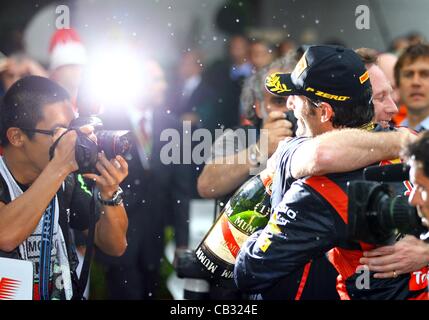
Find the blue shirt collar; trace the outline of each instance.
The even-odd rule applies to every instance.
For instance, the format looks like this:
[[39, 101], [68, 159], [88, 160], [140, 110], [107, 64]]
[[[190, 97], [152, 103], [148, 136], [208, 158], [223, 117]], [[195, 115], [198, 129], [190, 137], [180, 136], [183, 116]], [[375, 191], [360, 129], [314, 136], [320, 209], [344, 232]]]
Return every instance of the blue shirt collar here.
[[[428, 130], [429, 130], [429, 116], [428, 116], [416, 126], [413, 128], [412, 129], [419, 132], [419, 131]], [[407, 118], [405, 118], [401, 123], [400, 125], [402, 126], [409, 127], [409, 122]]]

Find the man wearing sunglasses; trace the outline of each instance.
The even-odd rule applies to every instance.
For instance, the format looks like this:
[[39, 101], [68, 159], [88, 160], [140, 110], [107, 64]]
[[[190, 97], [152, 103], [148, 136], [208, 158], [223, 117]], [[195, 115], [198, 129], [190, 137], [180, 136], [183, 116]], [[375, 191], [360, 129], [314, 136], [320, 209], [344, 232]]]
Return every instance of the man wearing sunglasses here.
[[[0, 257], [14, 259], [31, 261], [33, 265], [33, 299], [71, 299], [76, 292], [76, 288], [73, 284], [76, 265], [75, 255], [69, 235], [69, 228], [85, 231], [89, 226], [91, 193], [84, 185], [82, 179], [74, 174], [78, 169], [75, 155], [76, 131], [69, 131], [63, 136], [57, 145], [52, 159], [49, 158], [49, 149], [58, 138], [66, 132], [74, 116], [69, 97], [65, 90], [47, 78], [31, 76], [17, 81], [5, 95], [0, 108], [0, 141], [4, 151], [0, 161]], [[127, 216], [118, 192], [120, 184], [128, 174], [128, 163], [120, 156], [108, 161], [104, 154], [100, 154], [96, 167], [99, 174], [86, 174], [86, 178], [94, 180], [99, 191], [98, 200], [101, 213], [95, 227], [95, 244], [109, 255], [121, 256], [126, 248]], [[93, 138], [93, 127], [80, 127], [80, 131]]]

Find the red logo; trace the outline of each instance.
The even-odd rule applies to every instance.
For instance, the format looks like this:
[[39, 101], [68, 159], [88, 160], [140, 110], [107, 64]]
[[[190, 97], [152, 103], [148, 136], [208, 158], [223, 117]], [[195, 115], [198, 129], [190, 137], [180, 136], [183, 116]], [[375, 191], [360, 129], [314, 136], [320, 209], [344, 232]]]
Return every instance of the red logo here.
[[12, 300], [20, 284], [20, 281], [3, 277], [5, 278], [0, 279], [0, 300]]
[[425, 267], [418, 271], [411, 273], [411, 277], [409, 281], [409, 290], [412, 291], [418, 291], [427, 288], [428, 284], [428, 269], [429, 268]]

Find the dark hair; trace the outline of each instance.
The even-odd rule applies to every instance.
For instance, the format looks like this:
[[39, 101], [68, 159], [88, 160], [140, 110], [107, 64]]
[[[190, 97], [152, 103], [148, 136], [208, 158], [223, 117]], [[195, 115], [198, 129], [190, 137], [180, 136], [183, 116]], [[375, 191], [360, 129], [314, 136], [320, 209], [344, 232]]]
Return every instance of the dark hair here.
[[423, 171], [425, 176], [429, 178], [429, 131], [425, 131], [416, 141], [408, 145], [403, 153], [404, 158], [413, 159], [422, 163], [423, 165]]
[[359, 56], [364, 64], [367, 65], [377, 64], [378, 53], [376, 50], [369, 48], [361, 47], [363, 48], [356, 49], [355, 51]]
[[412, 44], [423, 43], [425, 42], [425, 38], [420, 32], [416, 31], [411, 31], [406, 35], [406, 39]]
[[329, 102], [334, 112], [334, 115], [332, 119], [333, 127], [338, 128], [342, 127], [353, 128], [358, 128], [372, 121], [374, 117], [374, 106], [372, 100], [372, 89], [369, 87], [359, 99], [359, 100], [348, 103], [340, 102]]
[[394, 74], [396, 85], [399, 86], [400, 82], [400, 71], [406, 64], [410, 64], [414, 62], [418, 59], [423, 57], [425, 58], [429, 58], [429, 45], [420, 43], [413, 45], [409, 46], [400, 56], [394, 68]]
[[[7, 91], [0, 105], [0, 145], [7, 146], [9, 143], [7, 136], [7, 130], [12, 127], [34, 129], [38, 123], [43, 119], [43, 107], [47, 105], [70, 99], [68, 93], [60, 86], [47, 78], [35, 76], [30, 76], [19, 80], [13, 84], [11, 88]], [[35, 133], [26, 132], [27, 136], [31, 139]]]

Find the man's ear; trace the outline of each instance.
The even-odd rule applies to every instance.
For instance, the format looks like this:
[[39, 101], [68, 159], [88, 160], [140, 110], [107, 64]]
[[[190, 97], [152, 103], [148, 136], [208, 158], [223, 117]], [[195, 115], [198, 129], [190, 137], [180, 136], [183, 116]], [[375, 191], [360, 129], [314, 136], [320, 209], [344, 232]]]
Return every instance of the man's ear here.
[[6, 136], [9, 142], [12, 146], [18, 147], [22, 147], [23, 144], [26, 137], [26, 136], [22, 130], [18, 128], [14, 127], [10, 127], [12, 128], [7, 129]]
[[321, 111], [322, 111], [321, 116], [321, 122], [324, 123], [330, 121], [334, 115], [334, 112], [331, 105], [330, 104], [326, 102], [322, 102], [320, 105]]

